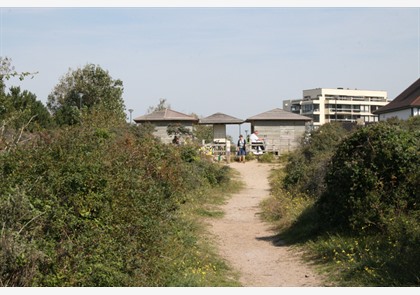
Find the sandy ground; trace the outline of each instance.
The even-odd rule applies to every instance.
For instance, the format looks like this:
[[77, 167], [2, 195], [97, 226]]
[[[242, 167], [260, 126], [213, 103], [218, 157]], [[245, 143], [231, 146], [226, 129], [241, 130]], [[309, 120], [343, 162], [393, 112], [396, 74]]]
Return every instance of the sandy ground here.
[[227, 203], [220, 208], [226, 213], [222, 219], [213, 219], [209, 221], [209, 231], [214, 235], [220, 254], [240, 275], [240, 282], [245, 287], [316, 287], [323, 286], [322, 279], [312, 270], [310, 265], [304, 263], [297, 251], [294, 250], [275, 239], [275, 232], [270, 230], [270, 225], [262, 221], [258, 216], [260, 202], [269, 196], [269, 185], [267, 177], [273, 166], [269, 164], [261, 163], [254, 161], [244, 163], [230, 162], [230, 167], [239, 171], [241, 179], [247, 184], [244, 189], [230, 198]]

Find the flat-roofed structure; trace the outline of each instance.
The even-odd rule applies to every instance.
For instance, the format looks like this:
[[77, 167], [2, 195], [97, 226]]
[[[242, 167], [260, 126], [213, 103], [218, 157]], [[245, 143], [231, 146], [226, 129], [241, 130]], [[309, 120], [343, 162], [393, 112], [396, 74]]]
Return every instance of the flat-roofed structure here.
[[298, 114], [312, 118], [313, 122], [315, 128], [330, 122], [357, 122], [361, 124], [379, 121], [378, 115], [373, 112], [389, 103], [386, 91], [378, 90], [368, 90], [336, 88], [317, 88], [315, 89], [303, 90], [303, 98], [294, 100], [283, 100], [283, 109]]

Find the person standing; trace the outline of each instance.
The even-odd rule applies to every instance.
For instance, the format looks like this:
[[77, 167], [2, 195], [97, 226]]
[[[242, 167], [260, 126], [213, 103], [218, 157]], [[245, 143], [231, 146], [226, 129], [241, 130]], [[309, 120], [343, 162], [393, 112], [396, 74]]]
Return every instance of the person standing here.
[[172, 141], [173, 144], [179, 145], [179, 137], [176, 135], [175, 135]]
[[239, 160], [239, 162], [241, 162], [245, 163], [246, 149], [246, 141], [243, 137], [243, 135], [240, 135], [237, 144], [237, 149]]

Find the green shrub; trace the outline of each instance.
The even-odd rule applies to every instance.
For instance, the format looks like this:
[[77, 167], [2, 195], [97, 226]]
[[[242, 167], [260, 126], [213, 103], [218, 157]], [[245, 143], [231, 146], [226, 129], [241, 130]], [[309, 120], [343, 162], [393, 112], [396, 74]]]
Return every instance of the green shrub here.
[[63, 128], [39, 138], [37, 145], [18, 148], [8, 153], [0, 153], [0, 222], [2, 226], [0, 234], [1, 253], [0, 258], [1, 284], [9, 286], [160, 286], [166, 283], [167, 255], [174, 255], [179, 253], [168, 252], [167, 239], [173, 235], [179, 219], [177, 213], [181, 205], [193, 197], [194, 190], [218, 185], [229, 179], [227, 170], [218, 165], [197, 158], [191, 146], [179, 151], [171, 145], [165, 145], [136, 129], [108, 125], [95, 121], [85, 122], [81, 125]]
[[258, 161], [264, 163], [273, 163], [275, 160], [275, 155], [273, 153], [267, 152], [263, 154], [258, 157]]
[[247, 151], [245, 158], [246, 161], [251, 161], [256, 159], [257, 157], [253, 152]]
[[327, 189], [320, 199], [318, 204], [325, 223], [337, 226], [342, 226], [356, 230], [366, 229], [368, 227], [377, 230], [385, 230], [387, 220], [396, 216], [400, 216], [418, 209], [418, 185], [420, 161], [419, 150], [418, 131], [414, 133], [386, 123], [379, 123], [361, 129], [348, 139], [344, 140], [333, 157], [331, 166], [328, 170], [326, 179]]
[[[270, 182], [272, 189], [273, 197], [263, 205], [264, 211], [263, 216], [275, 222], [280, 230], [279, 236], [286, 242], [303, 244], [309, 251], [311, 260], [321, 265], [334, 285], [345, 287], [350, 286], [419, 286], [420, 260], [420, 212], [418, 208], [418, 202], [420, 194], [419, 146], [420, 116], [404, 121], [395, 119], [363, 127], [343, 138], [335, 148], [328, 152], [322, 147], [323, 152], [312, 151], [304, 155], [303, 149], [313, 148], [308, 145], [288, 155], [288, 162], [283, 171], [276, 171]], [[308, 190], [317, 179], [324, 187], [316, 199], [316, 186]], [[312, 194], [312, 200], [305, 198], [306, 193]], [[319, 165], [320, 160], [325, 162]]]
[[324, 180], [328, 164], [331, 157], [343, 139], [353, 132], [354, 128], [345, 128], [341, 123], [328, 123], [321, 126], [316, 130], [312, 131], [309, 140], [303, 144], [299, 149], [290, 153], [288, 159], [286, 166], [286, 175], [283, 181], [284, 188], [288, 190], [294, 190], [298, 193], [304, 193], [316, 200], [325, 191], [325, 184]]

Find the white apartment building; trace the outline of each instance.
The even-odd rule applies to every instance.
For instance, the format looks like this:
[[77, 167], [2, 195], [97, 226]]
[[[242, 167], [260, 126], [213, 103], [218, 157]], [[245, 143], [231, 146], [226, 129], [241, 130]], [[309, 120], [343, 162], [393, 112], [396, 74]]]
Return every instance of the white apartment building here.
[[315, 128], [327, 123], [335, 121], [346, 122], [357, 122], [361, 124], [368, 122], [374, 122], [378, 121], [378, 115], [373, 114], [374, 111], [389, 103], [386, 91], [381, 91], [335, 88], [317, 88], [315, 89], [303, 90], [303, 99], [289, 100], [283, 101], [283, 110], [288, 111], [305, 116], [313, 119], [313, 124]]

